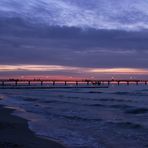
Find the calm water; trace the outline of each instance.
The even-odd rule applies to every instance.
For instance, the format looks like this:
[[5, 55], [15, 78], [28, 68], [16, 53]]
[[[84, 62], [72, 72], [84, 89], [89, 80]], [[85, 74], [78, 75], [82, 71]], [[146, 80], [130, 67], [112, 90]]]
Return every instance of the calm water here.
[[29, 127], [39, 135], [42, 135], [51, 139], [54, 139], [66, 145], [71, 148], [126, 148], [124, 147], [133, 148], [141, 148], [148, 147], [148, 86], [142, 85], [137, 86], [133, 85], [128, 86], [124, 85], [119, 86], [113, 85], [108, 88], [86, 89], [63, 89], [41, 90], [0, 90], [0, 98], [2, 98], [0, 103], [16, 109], [15, 115], [16, 114], [24, 118], [29, 119]]

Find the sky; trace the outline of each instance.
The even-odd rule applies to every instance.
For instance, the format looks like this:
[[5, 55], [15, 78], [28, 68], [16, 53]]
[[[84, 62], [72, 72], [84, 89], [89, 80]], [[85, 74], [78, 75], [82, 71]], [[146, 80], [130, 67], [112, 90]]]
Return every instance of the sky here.
[[69, 77], [96, 78], [110, 78], [114, 77], [121, 78], [148, 78], [148, 29], [148, 0], [126, 0], [122, 1], [116, 0], [39, 0], [0, 0], [0, 77], [27, 76], [46, 76]]

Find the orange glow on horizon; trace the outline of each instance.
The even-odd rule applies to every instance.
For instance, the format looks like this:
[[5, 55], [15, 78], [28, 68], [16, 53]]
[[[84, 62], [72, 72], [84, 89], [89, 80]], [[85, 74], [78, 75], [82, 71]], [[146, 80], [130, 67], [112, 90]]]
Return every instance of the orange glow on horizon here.
[[144, 69], [130, 68], [107, 68], [109, 69], [102, 68], [104, 69], [99, 68], [97, 69], [92, 69], [91, 72], [94, 73], [102, 73], [117, 74], [148, 74], [148, 69]]
[[87, 75], [106, 74], [122, 74], [127, 75], [131, 74], [136, 75], [147, 75], [148, 73], [148, 69], [132, 68], [95, 68], [77, 67], [68, 66], [54, 65], [0, 65], [0, 72], [33, 72], [61, 72], [77, 74], [81, 75], [85, 74], [85, 75], [89, 74]]

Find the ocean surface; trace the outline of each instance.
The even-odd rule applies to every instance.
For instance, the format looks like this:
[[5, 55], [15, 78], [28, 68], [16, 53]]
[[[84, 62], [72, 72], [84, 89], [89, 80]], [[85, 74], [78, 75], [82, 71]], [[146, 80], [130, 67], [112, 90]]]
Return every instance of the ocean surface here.
[[139, 85], [132, 84], [128, 86], [125, 84], [118, 86], [114, 84], [107, 88], [99, 88], [83, 89], [79, 88], [67, 89], [56, 89], [34, 90], [0, 90], [0, 103], [16, 110], [14, 114], [22, 117], [28, 120], [29, 128], [37, 134], [45, 137], [51, 139], [55, 140], [65, 145], [70, 148], [138, 148], [143, 148], [148, 147], [148, 85], [141, 84]]

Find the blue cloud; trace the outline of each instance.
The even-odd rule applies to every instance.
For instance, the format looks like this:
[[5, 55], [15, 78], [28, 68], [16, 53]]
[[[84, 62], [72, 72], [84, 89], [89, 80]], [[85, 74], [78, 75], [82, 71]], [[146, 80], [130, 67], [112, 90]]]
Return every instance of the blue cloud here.
[[84, 29], [88, 28], [103, 29], [125, 30], [132, 31], [144, 29], [148, 29], [148, 10], [147, 12], [148, 5], [147, 1], [141, 0], [142, 1], [136, 0], [126, 0], [122, 1], [112, 0], [88, 0], [90, 1], [82, 0], [53, 0], [23, 0], [24, 1], [17, 0], [0, 0], [0, 17], [19, 17], [23, 19], [27, 22], [34, 23], [32, 24], [40, 23], [38, 24], [54, 25], [72, 27], [79, 27]]

